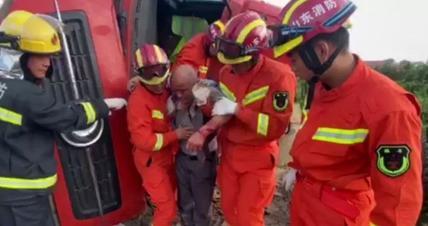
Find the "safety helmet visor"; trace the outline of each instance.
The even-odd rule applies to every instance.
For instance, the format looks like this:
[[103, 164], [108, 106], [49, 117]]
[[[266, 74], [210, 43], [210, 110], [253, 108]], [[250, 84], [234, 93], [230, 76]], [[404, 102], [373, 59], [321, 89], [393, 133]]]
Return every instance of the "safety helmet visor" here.
[[156, 64], [158, 65], [154, 65], [143, 67], [138, 69], [139, 75], [144, 78], [149, 79], [156, 77], [163, 77], [165, 74], [169, 69], [169, 64]]
[[236, 58], [247, 55], [245, 48], [242, 45], [235, 42], [231, 41], [218, 37], [216, 39], [216, 44], [217, 52], [219, 52], [223, 53], [224, 56], [228, 58]]
[[308, 26], [304, 26], [300, 27], [298, 26], [278, 25], [270, 25], [272, 26], [268, 26], [268, 28], [271, 32], [269, 43], [271, 47], [277, 46], [291, 41], [311, 30], [312, 28]]
[[169, 75], [170, 70], [169, 64], [159, 64], [157, 65], [153, 65], [145, 67], [138, 69], [138, 74], [142, 82], [149, 85], [158, 85], [164, 82], [165, 80]]

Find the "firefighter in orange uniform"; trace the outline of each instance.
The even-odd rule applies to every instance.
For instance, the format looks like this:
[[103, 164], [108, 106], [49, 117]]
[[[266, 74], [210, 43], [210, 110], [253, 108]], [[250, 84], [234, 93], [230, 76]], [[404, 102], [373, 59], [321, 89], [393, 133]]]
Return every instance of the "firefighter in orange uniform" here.
[[[212, 112], [214, 116], [206, 125], [220, 117], [232, 117], [220, 130], [220, 149], [222, 153], [218, 181], [221, 192], [221, 206], [227, 223], [232, 226], [264, 226], [264, 210], [272, 200], [275, 188], [275, 162], [279, 155], [278, 139], [286, 130], [291, 116], [296, 86], [296, 80], [290, 68], [285, 65], [267, 58], [260, 54], [260, 49], [267, 46], [268, 38], [266, 24], [256, 12], [245, 12], [234, 17], [227, 23], [224, 34], [216, 40], [219, 61], [227, 65], [220, 72], [219, 85], [224, 97], [215, 103]], [[193, 145], [194, 138], [200, 134], [204, 137], [214, 130], [205, 126], [189, 139], [189, 146]]]
[[153, 223], [154, 226], [171, 226], [176, 218], [176, 207], [175, 192], [176, 188], [175, 177], [175, 171], [173, 165], [173, 156], [179, 140], [188, 138], [192, 131], [188, 128], [179, 128], [173, 131], [166, 107], [169, 94], [165, 89], [165, 82], [169, 74], [169, 61], [164, 51], [156, 45], [145, 44], [135, 52], [136, 63], [138, 70], [139, 82], [129, 98], [128, 113], [128, 127], [134, 147], [133, 155], [135, 164], [143, 180], [143, 186], [148, 193], [153, 203], [156, 207], [154, 214]]
[[272, 28], [272, 41], [277, 56], [287, 53], [291, 56], [295, 73], [304, 80], [309, 81], [315, 95], [308, 99], [310, 109], [307, 120], [295, 139], [291, 153], [293, 160], [291, 166], [297, 170], [297, 180], [292, 197], [291, 212], [291, 225], [368, 226], [406, 226], [415, 225], [421, 208], [422, 199], [421, 166], [421, 108], [415, 96], [407, 91], [385, 76], [373, 70], [358, 57], [348, 51], [349, 34], [344, 25], [356, 7], [350, 0], [316, 0], [308, 1], [292, 0], [284, 8], [281, 16], [282, 24]]
[[219, 62], [216, 56], [216, 52], [214, 42], [217, 36], [221, 35], [224, 30], [224, 24], [219, 19], [210, 25], [207, 32], [198, 34], [193, 37], [180, 51], [174, 63], [173, 68], [183, 64], [188, 64], [194, 67], [198, 72], [198, 77], [202, 79], [210, 79], [218, 82], [218, 74], [220, 70], [223, 66], [223, 64]]

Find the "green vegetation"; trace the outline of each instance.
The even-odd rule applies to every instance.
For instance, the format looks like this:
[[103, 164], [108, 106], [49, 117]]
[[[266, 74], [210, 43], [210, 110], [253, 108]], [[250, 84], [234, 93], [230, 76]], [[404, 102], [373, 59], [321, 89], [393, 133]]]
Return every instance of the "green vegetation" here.
[[413, 63], [406, 61], [402, 61], [397, 63], [392, 60], [387, 60], [384, 65], [376, 69], [382, 73], [388, 76], [396, 81], [409, 91], [413, 93], [418, 97], [423, 109], [423, 122], [426, 129], [428, 128], [428, 63]]

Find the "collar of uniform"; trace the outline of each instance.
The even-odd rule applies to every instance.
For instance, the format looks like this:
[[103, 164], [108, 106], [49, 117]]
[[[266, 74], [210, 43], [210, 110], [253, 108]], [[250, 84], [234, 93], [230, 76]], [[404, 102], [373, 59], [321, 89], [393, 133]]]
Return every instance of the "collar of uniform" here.
[[[248, 78], [249, 77], [254, 77], [252, 76], [257, 75], [265, 61], [265, 57], [264, 56], [260, 54], [258, 57], [258, 59], [256, 65], [247, 72], [244, 74], [240, 74], [236, 76], [244, 76]], [[229, 70], [231, 74], [236, 75], [233, 72], [232, 68], [229, 64]]]
[[263, 55], [259, 54], [258, 59], [258, 61], [256, 65], [248, 72], [246, 73], [251, 76], [258, 74], [258, 73], [260, 70], [265, 61], [265, 57]]
[[362, 78], [365, 74], [364, 71], [366, 70], [366, 66], [364, 62], [356, 55], [353, 56], [356, 60], [356, 65], [354, 69], [349, 77], [343, 84], [338, 87], [331, 89], [327, 89], [320, 83], [317, 84], [317, 92], [319, 93], [318, 97], [321, 98], [321, 101], [332, 101], [341, 96], [346, 95], [351, 92], [356, 85], [360, 82]]
[[[138, 84], [133, 92], [138, 92], [142, 94], [146, 97], [147, 96], [151, 96], [160, 101], [161, 101], [170, 96], [170, 93], [168, 89], [164, 88], [163, 92], [158, 94], [151, 91], [140, 82], [138, 82]], [[143, 100], [142, 102], [144, 102]]]

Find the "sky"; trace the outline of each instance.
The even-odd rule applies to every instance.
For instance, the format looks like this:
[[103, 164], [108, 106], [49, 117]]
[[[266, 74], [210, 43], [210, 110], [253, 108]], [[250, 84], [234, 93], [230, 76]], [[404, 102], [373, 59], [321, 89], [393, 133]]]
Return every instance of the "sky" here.
[[[351, 35], [351, 51], [359, 55], [366, 60], [382, 60], [392, 58], [397, 61], [405, 60], [416, 61], [428, 61], [428, 0], [353, 0], [358, 8], [351, 18], [352, 26], [350, 31]], [[263, 0], [266, 2], [270, 2], [276, 5], [282, 6], [286, 4], [287, 0]]]

